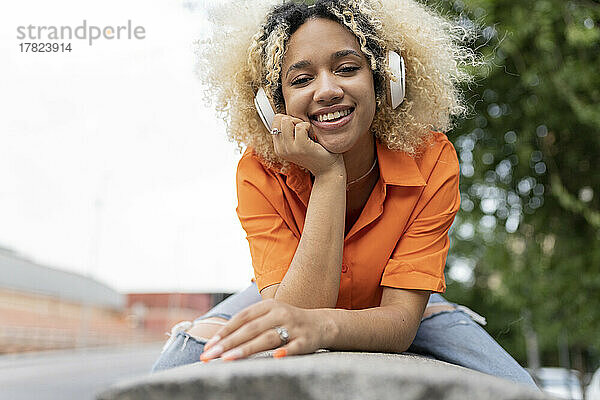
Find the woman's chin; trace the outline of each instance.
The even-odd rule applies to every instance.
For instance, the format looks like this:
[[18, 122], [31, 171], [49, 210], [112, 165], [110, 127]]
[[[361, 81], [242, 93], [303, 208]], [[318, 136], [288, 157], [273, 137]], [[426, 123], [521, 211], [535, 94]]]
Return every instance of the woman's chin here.
[[326, 136], [324, 137], [318, 137], [318, 142], [327, 150], [332, 153], [337, 154], [342, 154], [348, 151], [350, 147], [347, 141], [342, 138], [337, 138], [330, 136]]

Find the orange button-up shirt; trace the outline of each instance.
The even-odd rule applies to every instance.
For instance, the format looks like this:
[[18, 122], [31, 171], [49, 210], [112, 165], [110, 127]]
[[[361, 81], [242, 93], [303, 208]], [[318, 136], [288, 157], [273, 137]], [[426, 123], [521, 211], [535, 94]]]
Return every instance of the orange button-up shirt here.
[[[429, 290], [435, 292], [445, 292], [444, 268], [449, 246], [448, 231], [459, 208], [459, 166], [455, 150], [444, 134], [436, 133], [433, 141], [419, 158], [415, 159], [403, 152], [393, 151], [380, 143], [376, 144], [380, 176], [357, 221], [344, 238], [342, 269], [337, 308], [360, 309], [380, 306], [383, 287]], [[286, 175], [265, 166], [251, 149], [247, 149], [240, 160], [237, 168], [238, 217], [247, 234], [255, 276], [259, 290], [282, 281], [290, 265], [302, 234], [312, 185], [310, 174], [294, 167]]]

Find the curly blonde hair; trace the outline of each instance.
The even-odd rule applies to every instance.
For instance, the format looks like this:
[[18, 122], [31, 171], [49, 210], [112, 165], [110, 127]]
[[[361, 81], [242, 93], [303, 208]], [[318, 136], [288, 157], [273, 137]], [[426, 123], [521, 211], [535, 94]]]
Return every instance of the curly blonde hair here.
[[[461, 83], [471, 81], [472, 77], [465, 67], [479, 65], [479, 58], [464, 44], [475, 35], [474, 31], [450, 20], [414, 0], [317, 0], [308, 5], [308, 1], [289, 0], [285, 2], [246, 0], [233, 3], [209, 10], [209, 19], [213, 24], [213, 32], [210, 38], [198, 42], [198, 76], [206, 87], [205, 100], [213, 104], [219, 116], [225, 121], [228, 138], [238, 144], [238, 150], [249, 145], [269, 167], [289, 168], [289, 163], [275, 154], [271, 137], [261, 121], [253, 102], [256, 90], [262, 86], [280, 112], [283, 108], [280, 74], [287, 43], [292, 34], [309, 18], [329, 18], [343, 25], [355, 35], [362, 51], [369, 60], [375, 83], [376, 111], [370, 130], [380, 142], [392, 150], [403, 151], [416, 157], [431, 137], [432, 131], [448, 131], [452, 126], [452, 116], [465, 116], [467, 108], [459, 87]], [[395, 50], [404, 57], [406, 68], [406, 94], [404, 102], [394, 110], [387, 104], [383, 87], [384, 80], [397, 80], [387, 66], [386, 58], [387, 50]]]

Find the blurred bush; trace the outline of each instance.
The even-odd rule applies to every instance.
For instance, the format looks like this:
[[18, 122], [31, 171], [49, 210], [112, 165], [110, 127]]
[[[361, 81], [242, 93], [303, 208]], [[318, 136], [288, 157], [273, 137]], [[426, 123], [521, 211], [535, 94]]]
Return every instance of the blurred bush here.
[[489, 63], [477, 72], [477, 83], [465, 89], [473, 108], [472, 118], [461, 122], [449, 136], [454, 143], [461, 163], [461, 210], [451, 231], [452, 243], [447, 267], [448, 297], [471, 307], [488, 318], [490, 334], [523, 364], [536, 364], [538, 356], [542, 365], [558, 365], [590, 371], [600, 365], [600, 170], [596, 164], [600, 158], [600, 1], [539, 0], [532, 2], [505, 0], [455, 0], [440, 3], [451, 18], [456, 18], [467, 27], [478, 27], [480, 34], [477, 41], [471, 44]]

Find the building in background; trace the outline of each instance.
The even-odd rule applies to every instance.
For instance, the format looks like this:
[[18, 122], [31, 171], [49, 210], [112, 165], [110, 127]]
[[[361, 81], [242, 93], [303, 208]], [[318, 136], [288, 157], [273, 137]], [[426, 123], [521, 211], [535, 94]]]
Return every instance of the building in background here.
[[205, 313], [211, 308], [227, 297], [230, 294], [218, 293], [209, 294], [207, 293], [131, 293], [127, 295], [127, 304], [129, 311], [129, 317], [135, 325], [149, 332], [162, 334], [166, 332], [170, 332], [172, 326], [181, 321], [191, 321]]
[[121, 294], [107, 285], [85, 276], [40, 265], [8, 249], [0, 247], [0, 354], [25, 351], [125, 344], [166, 339], [164, 334], [174, 324], [182, 320], [191, 320], [202, 314], [224, 298], [227, 294], [183, 293], [151, 293]]

